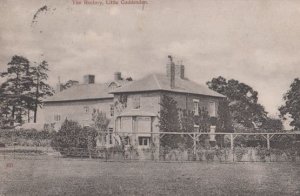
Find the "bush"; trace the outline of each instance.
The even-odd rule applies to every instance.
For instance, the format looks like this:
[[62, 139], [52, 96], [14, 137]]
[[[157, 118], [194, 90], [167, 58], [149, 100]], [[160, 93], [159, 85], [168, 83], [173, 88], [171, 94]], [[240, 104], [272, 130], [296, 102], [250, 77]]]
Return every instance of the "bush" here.
[[248, 152], [247, 148], [241, 147], [236, 147], [234, 150], [235, 156], [236, 154], [237, 161], [241, 161], [244, 155]]
[[41, 146], [48, 145], [48, 141], [52, 139], [54, 133], [49, 132], [44, 130], [42, 131], [38, 131], [35, 129], [17, 129], [19, 130], [13, 129], [1, 129], [0, 131], [0, 135], [1, 141], [7, 145], [12, 145], [15, 143], [19, 145], [26, 146], [37, 146], [35, 145]]
[[51, 145], [54, 149], [58, 151], [63, 155], [68, 155], [65, 149], [78, 149], [79, 152], [85, 151], [84, 153], [88, 152], [90, 157], [91, 157], [92, 151], [96, 146], [96, 142], [97, 132], [96, 130], [90, 127], [86, 127], [82, 128], [77, 122], [73, 121], [65, 120], [60, 129], [54, 136], [52, 142], [51, 140]]

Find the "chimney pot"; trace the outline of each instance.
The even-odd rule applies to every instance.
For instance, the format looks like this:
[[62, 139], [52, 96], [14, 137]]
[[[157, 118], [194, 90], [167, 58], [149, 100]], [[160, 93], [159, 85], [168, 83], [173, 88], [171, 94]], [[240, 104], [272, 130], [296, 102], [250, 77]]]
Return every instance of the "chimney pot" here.
[[122, 80], [121, 72], [115, 72], [114, 75], [114, 80], [117, 81]]
[[84, 84], [94, 84], [95, 82], [95, 75], [93, 75], [87, 74], [89, 75], [84, 75]]

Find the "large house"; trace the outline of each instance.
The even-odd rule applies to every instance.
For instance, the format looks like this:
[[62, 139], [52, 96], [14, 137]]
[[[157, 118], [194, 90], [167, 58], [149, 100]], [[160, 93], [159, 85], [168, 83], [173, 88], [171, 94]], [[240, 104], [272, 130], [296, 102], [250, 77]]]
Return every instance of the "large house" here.
[[[154, 133], [160, 132], [159, 127], [159, 119], [161, 108], [161, 100], [164, 95], [171, 97], [177, 102], [177, 108], [193, 111], [195, 116], [199, 114], [199, 108], [205, 108], [211, 117], [216, 117], [217, 115], [219, 101], [225, 97], [219, 94], [205, 86], [200, 85], [187, 79], [184, 73], [185, 69], [183, 65], [176, 65], [170, 57], [170, 61], [166, 66], [166, 74], [151, 74], [139, 80], [128, 82], [120, 80], [120, 73], [116, 73], [114, 81], [103, 84], [95, 84], [93, 76], [86, 76], [85, 83], [76, 85], [64, 91], [58, 93], [46, 101], [44, 107], [45, 108], [46, 124], [56, 123], [58, 127], [65, 118], [75, 120], [84, 125], [91, 123], [91, 110], [98, 109], [106, 113], [111, 119], [109, 130], [115, 134], [110, 134], [110, 139], [107, 139], [108, 146], [120, 142], [120, 139], [113, 140], [112, 137], [125, 136], [130, 139], [130, 144], [141, 148], [149, 148], [151, 140], [155, 144], [159, 144], [159, 135]], [[196, 130], [198, 125], [194, 124]]]
[[[84, 78], [83, 84], [76, 84], [65, 90], [61, 90], [61, 84], [58, 84], [55, 95], [49, 98], [44, 101], [43, 111], [44, 115], [44, 121], [45, 125], [56, 130], [58, 130], [65, 119], [72, 120], [79, 122], [83, 126], [92, 124], [92, 113], [97, 110], [106, 113], [106, 115], [110, 120], [114, 114], [113, 95], [108, 92], [123, 85], [131, 81], [123, 80], [120, 72], [116, 72], [114, 75], [114, 80], [103, 84], [95, 83], [95, 75], [85, 75]], [[113, 125], [112, 120], [108, 128], [111, 130], [113, 129]]]

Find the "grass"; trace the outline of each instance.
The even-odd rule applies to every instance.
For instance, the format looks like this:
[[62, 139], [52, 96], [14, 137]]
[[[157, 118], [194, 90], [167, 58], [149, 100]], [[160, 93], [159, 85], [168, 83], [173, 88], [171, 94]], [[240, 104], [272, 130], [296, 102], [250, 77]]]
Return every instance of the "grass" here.
[[197, 162], [187, 163], [138, 162], [102, 162], [98, 160], [58, 159], [53, 159], [49, 158], [48, 160], [17, 160], [12, 159], [4, 160], [0, 160], [0, 195], [300, 195], [300, 163], [232, 163], [228, 164], [214, 163], [201, 163]]

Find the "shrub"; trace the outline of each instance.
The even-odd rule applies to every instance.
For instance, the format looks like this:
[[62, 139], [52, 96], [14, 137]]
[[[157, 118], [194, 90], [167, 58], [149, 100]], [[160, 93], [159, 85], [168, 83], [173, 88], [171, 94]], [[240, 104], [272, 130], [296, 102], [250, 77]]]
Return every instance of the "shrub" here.
[[241, 147], [236, 147], [234, 150], [235, 156], [236, 154], [237, 161], [241, 161], [244, 155], [248, 152], [247, 148]]
[[266, 161], [266, 156], [269, 156], [270, 154], [269, 150], [268, 150], [265, 148], [263, 147], [262, 149], [259, 145], [256, 149], [257, 151], [256, 155], [258, 156], [261, 161]]
[[86, 127], [82, 128], [77, 122], [73, 121], [65, 120], [62, 125], [60, 129], [54, 136], [51, 142], [51, 146], [56, 150], [60, 152], [63, 155], [68, 155], [64, 149], [81, 149], [80, 151], [84, 150], [85, 152], [89, 152], [88, 153], [91, 158], [92, 150], [92, 149], [96, 147], [96, 143], [97, 131], [94, 129], [90, 127]]

